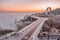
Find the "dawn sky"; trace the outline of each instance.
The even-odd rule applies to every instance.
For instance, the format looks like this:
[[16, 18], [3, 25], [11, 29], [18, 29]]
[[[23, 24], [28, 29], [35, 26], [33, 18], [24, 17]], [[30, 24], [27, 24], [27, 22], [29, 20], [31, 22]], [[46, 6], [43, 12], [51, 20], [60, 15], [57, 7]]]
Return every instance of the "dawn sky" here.
[[0, 11], [12, 11], [25, 12], [33, 12], [38, 11], [36, 12], [41, 11], [42, 11], [46, 9], [47, 7], [51, 7], [52, 9], [59, 8], [60, 8], [60, 0], [0, 0]]

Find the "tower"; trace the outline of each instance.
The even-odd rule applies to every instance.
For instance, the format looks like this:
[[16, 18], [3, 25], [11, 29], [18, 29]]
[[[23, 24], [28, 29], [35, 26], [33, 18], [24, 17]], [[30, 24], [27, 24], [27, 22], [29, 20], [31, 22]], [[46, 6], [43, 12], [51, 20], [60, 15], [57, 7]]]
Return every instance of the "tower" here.
[[51, 12], [51, 7], [48, 7], [46, 10], [46, 15], [50, 14], [48, 13]]

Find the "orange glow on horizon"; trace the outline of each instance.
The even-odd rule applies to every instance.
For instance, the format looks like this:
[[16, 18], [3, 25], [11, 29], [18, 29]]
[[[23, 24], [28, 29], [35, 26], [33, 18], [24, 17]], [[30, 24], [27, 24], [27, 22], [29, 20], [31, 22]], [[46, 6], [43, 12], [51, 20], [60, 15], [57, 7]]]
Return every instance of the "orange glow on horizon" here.
[[41, 1], [37, 0], [23, 0], [25, 1], [19, 0], [13, 0], [7, 1], [9, 0], [2, 0], [4, 1], [0, 2], [0, 11], [13, 12], [45, 12], [45, 11], [47, 7], [51, 7], [53, 9], [51, 10], [58, 8], [60, 8], [60, 0], [39, 0]]
[[0, 11], [12, 12], [45, 12], [45, 10], [44, 9], [40, 10], [42, 9], [35, 9], [31, 8], [30, 10], [27, 6], [26, 8], [22, 7], [18, 8], [20, 7], [15, 8], [17, 7], [13, 8], [15, 7], [4, 7], [2, 8], [1, 6]]
[[[42, 8], [38, 7], [10, 7], [6, 6], [8, 7], [0, 7], [0, 11], [11, 12], [45, 12], [46, 8], [44, 7], [45, 8], [41, 7]], [[58, 5], [57, 7], [53, 7], [52, 10], [58, 8], [60, 8]]]

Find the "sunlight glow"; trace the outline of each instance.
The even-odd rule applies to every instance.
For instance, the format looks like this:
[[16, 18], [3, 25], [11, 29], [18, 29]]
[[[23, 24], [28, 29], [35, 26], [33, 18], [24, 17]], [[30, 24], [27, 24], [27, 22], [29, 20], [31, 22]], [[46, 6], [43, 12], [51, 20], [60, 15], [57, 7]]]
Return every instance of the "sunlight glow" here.
[[[5, 2], [1, 2], [0, 7], [0, 11], [15, 11], [20, 12], [18, 11], [23, 12], [38, 12], [42, 10], [42, 11], [46, 10], [47, 7], [51, 7], [53, 9], [51, 10], [58, 8], [60, 8], [60, 2], [58, 1], [51, 1], [53, 0], [49, 1], [45, 0], [46, 1], [42, 0], [41, 1], [33, 2], [32, 2], [27, 3], [29, 2], [25, 3], [20, 2], [22, 3], [18, 2], [13, 2], [15, 1], [7, 2], [3, 3]], [[16, 1], [18, 0], [14, 0]]]

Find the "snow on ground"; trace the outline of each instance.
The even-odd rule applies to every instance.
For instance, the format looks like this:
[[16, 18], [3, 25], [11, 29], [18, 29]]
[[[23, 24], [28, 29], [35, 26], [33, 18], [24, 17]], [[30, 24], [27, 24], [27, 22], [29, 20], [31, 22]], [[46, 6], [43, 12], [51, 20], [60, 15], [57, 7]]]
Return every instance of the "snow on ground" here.
[[[14, 23], [15, 18], [16, 19], [19, 20], [24, 18], [24, 16], [32, 14], [33, 13], [7, 13], [9, 12], [5, 13], [3, 12], [1, 13], [0, 11], [0, 28], [5, 29], [16, 29], [16, 28], [13, 23]], [[13, 24], [13, 25], [12, 26], [12, 24]]]

